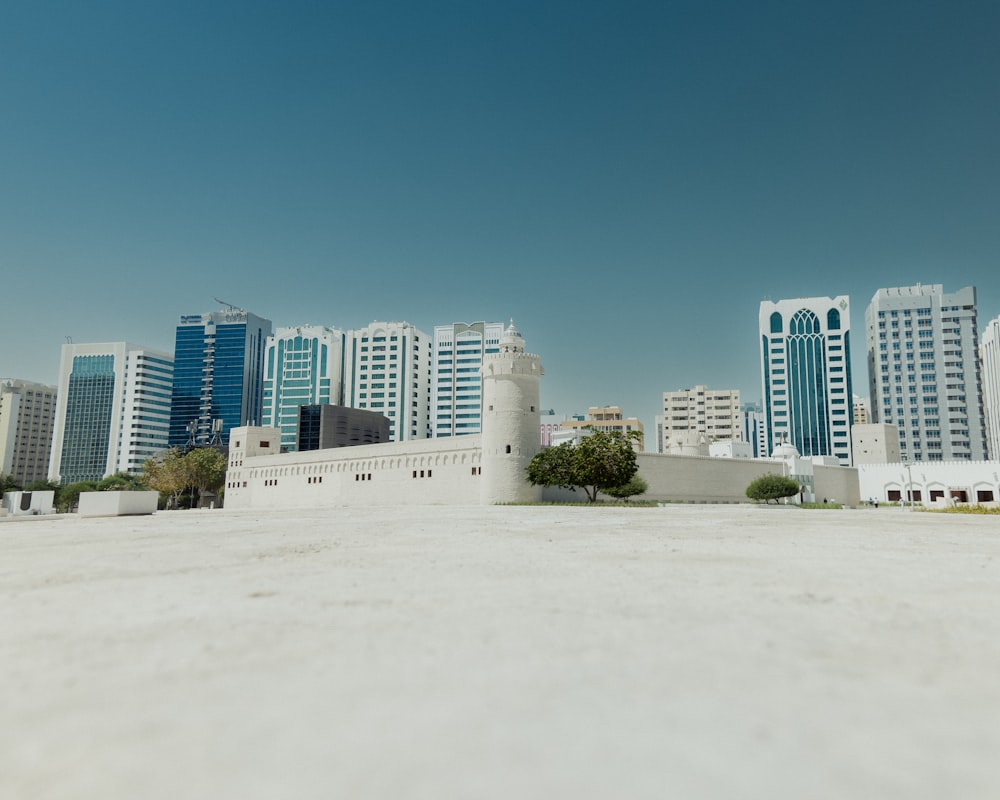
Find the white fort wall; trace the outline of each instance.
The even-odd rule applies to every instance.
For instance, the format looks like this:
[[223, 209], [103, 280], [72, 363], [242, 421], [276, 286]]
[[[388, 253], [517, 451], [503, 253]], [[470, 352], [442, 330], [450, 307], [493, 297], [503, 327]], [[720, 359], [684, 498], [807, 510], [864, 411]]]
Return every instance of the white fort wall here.
[[[343, 506], [414, 505], [462, 505], [539, 501], [586, 501], [583, 492], [530, 486], [526, 480], [524, 456], [508, 460], [504, 445], [495, 461], [483, 460], [481, 434], [441, 439], [379, 444], [294, 453], [250, 455], [254, 437], [279, 441], [277, 429], [244, 428], [234, 429], [226, 487], [225, 507], [270, 509]], [[747, 502], [744, 489], [758, 476], [790, 473], [785, 462], [648, 454], [638, 454], [639, 473], [650, 485], [642, 499], [663, 502], [729, 503]], [[810, 500], [828, 498], [853, 506], [860, 501], [857, 469], [836, 466], [812, 465]], [[499, 473], [498, 480], [490, 482], [488, 472], [491, 467]]]
[[277, 440], [281, 437], [276, 429], [242, 428], [234, 429], [231, 439], [242, 447], [230, 449], [230, 464], [226, 482], [225, 507], [232, 509], [274, 509], [358, 505], [363, 506], [394, 505], [479, 504], [482, 480], [480, 434], [446, 439], [387, 443], [280, 454], [252, 455], [243, 448], [246, 441], [262, 434]]
[[[726, 503], [750, 502], [744, 492], [752, 481], [766, 474], [789, 475], [791, 471], [785, 462], [779, 461], [736, 459], [642, 453], [637, 456], [638, 474], [647, 481], [650, 488], [638, 499], [661, 502]], [[853, 468], [807, 464], [801, 467], [812, 470], [812, 491], [806, 500], [834, 499], [838, 502], [853, 506], [860, 501], [857, 470]], [[545, 489], [544, 500], [585, 500], [582, 491], [574, 492], [556, 489]]]

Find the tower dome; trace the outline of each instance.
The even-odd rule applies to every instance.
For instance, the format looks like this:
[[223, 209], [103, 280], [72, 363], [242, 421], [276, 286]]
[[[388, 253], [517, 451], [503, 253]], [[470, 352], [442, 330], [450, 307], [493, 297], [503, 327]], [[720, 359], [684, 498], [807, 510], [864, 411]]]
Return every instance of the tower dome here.
[[502, 337], [499, 344], [502, 352], [525, 352], [525, 343], [523, 338], [511, 320]]

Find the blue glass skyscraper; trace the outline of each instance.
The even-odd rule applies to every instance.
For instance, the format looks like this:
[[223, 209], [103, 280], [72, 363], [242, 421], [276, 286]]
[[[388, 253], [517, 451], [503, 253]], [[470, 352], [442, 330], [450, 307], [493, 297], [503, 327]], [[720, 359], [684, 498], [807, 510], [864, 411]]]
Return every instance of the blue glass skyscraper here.
[[852, 387], [850, 369], [850, 325], [849, 300], [845, 295], [832, 298], [804, 298], [761, 303], [759, 313], [764, 416], [768, 453], [785, 440], [793, 444], [802, 456], [836, 456], [843, 465], [851, 465]]
[[243, 425], [260, 425], [262, 417], [263, 362], [266, 340], [272, 329], [271, 322], [239, 308], [226, 311], [182, 316], [176, 330], [174, 374], [169, 433], [170, 446], [205, 445], [216, 439], [227, 445], [231, 428]]

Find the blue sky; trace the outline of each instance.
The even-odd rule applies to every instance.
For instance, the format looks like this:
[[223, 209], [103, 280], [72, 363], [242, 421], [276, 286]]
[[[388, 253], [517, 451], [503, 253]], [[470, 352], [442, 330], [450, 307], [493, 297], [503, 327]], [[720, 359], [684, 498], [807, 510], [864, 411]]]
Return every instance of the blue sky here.
[[922, 282], [979, 288], [980, 328], [1000, 311], [1000, 3], [991, 2], [473, 2], [36, 2], [5, 3], [0, 19], [0, 376], [55, 382], [62, 342], [123, 340], [171, 350], [178, 316], [216, 309], [216, 296], [285, 325], [317, 322], [350, 329], [377, 319], [406, 319], [429, 332], [436, 323], [513, 318], [546, 368], [542, 402], [566, 414], [613, 403], [651, 427], [663, 392], [702, 383], [761, 396], [756, 328], [759, 300], [849, 293], [853, 305], [855, 388], [865, 393], [863, 310], [877, 288]]

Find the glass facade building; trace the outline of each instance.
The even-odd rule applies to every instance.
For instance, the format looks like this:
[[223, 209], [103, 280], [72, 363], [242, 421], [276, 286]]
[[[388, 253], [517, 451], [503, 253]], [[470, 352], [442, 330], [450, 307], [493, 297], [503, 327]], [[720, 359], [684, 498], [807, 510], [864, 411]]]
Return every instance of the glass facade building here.
[[146, 460], [166, 449], [173, 367], [172, 355], [123, 342], [63, 345], [48, 477], [63, 484], [87, 480], [98, 480], [116, 472], [140, 473]]
[[471, 324], [457, 323], [435, 327], [431, 378], [431, 433], [434, 438], [455, 436], [481, 432], [482, 400], [481, 369], [485, 355], [498, 353], [500, 340], [504, 333], [504, 323], [475, 322]]
[[281, 449], [287, 452], [297, 450], [297, 431], [300, 407], [310, 405], [342, 405], [345, 363], [344, 358], [346, 335], [341, 331], [321, 325], [279, 328], [268, 338], [265, 353], [263, 400], [263, 425], [281, 429]]
[[169, 446], [206, 445], [218, 439], [218, 443], [227, 444], [230, 428], [243, 425], [260, 425], [262, 420], [263, 392], [263, 365], [266, 340], [271, 332], [271, 322], [241, 309], [182, 316], [176, 331], [173, 386], [169, 427]]
[[845, 295], [832, 298], [807, 298], [761, 303], [759, 317], [764, 422], [768, 454], [780, 443], [787, 441], [794, 445], [802, 456], [834, 456], [844, 465], [851, 465], [852, 388], [850, 366], [850, 327], [849, 300]]

